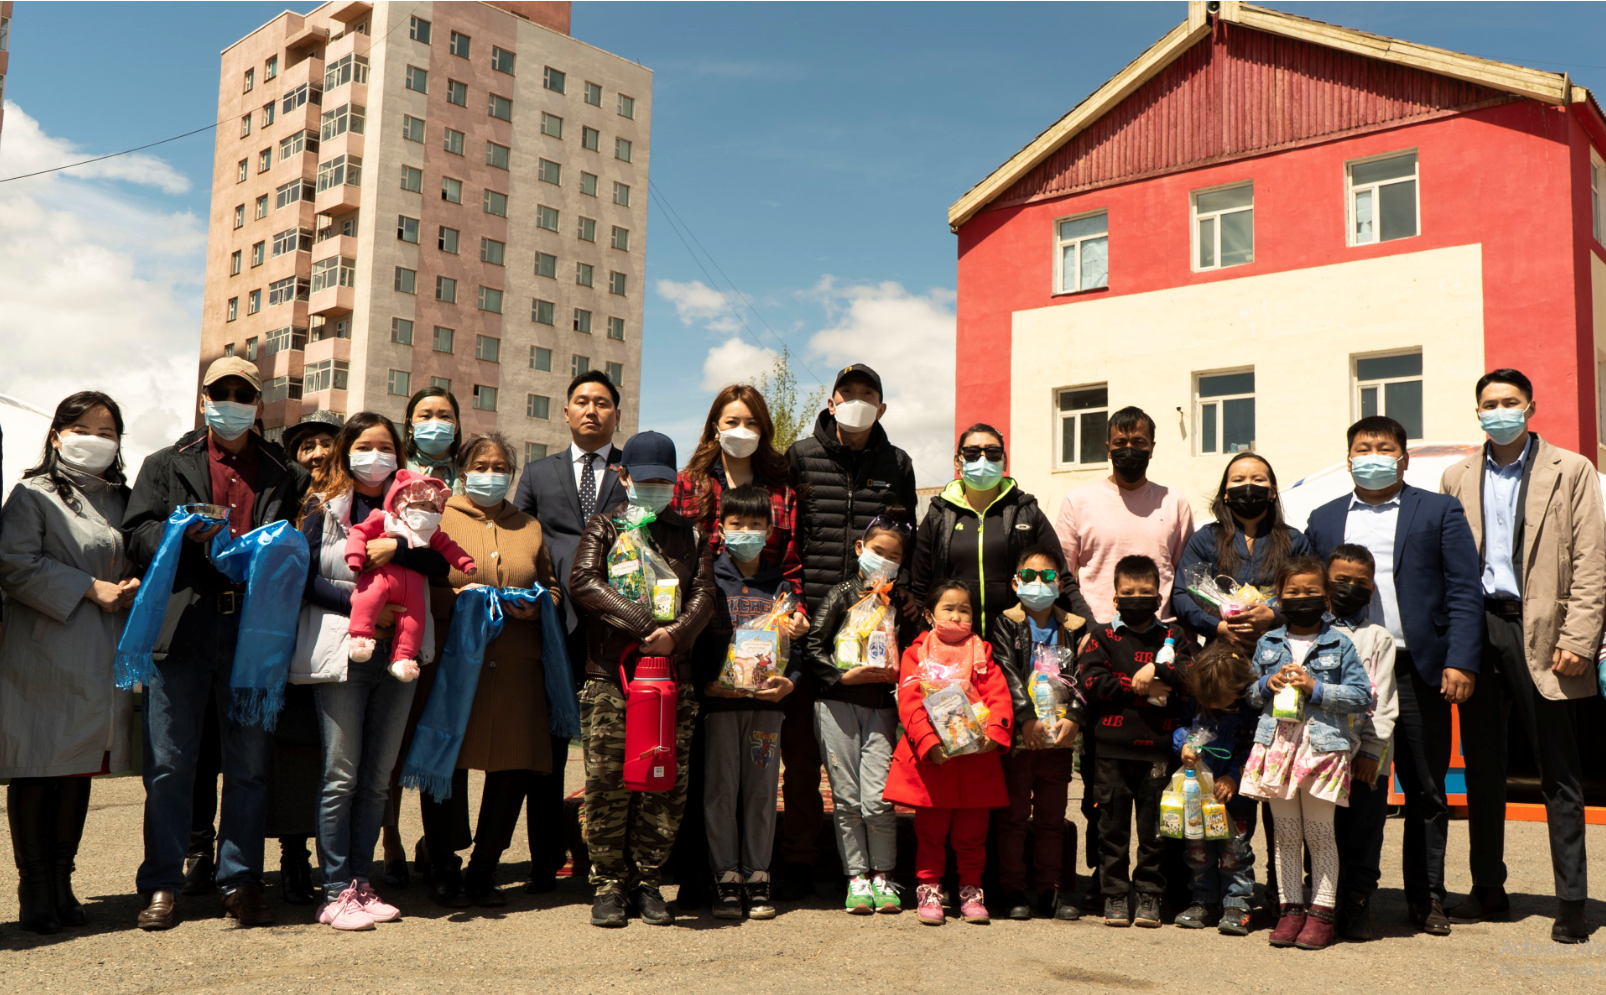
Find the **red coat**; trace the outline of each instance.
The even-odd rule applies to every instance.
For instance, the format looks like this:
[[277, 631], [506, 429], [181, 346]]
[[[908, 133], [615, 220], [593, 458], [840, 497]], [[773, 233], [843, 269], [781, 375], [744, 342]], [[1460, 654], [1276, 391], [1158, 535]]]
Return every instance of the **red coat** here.
[[992, 661], [991, 646], [984, 642], [985, 662], [973, 671], [972, 684], [989, 710], [985, 734], [998, 745], [997, 751], [953, 757], [938, 765], [922, 759], [940, 740], [923, 705], [924, 697], [919, 680], [911, 680], [920, 665], [920, 647], [933, 636], [928, 631], [917, 638], [902, 657], [897, 698], [904, 733], [896, 748], [883, 797], [889, 801], [917, 807], [956, 808], [1000, 808], [1010, 804], [1000, 758], [1010, 745], [1013, 722], [1012, 698], [1002, 669]]

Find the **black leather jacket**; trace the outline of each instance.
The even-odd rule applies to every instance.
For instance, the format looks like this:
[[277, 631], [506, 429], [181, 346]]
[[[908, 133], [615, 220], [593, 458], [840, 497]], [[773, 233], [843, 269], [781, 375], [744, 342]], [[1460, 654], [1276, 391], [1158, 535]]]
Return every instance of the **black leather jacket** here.
[[[811, 628], [805, 639], [806, 667], [818, 680], [817, 700], [838, 700], [870, 708], [893, 708], [893, 684], [875, 683], [848, 685], [841, 683], [842, 671], [836, 666], [834, 645], [837, 632], [841, 629], [848, 611], [858, 600], [865, 588], [863, 578], [856, 575], [830, 589], [821, 601], [811, 621]], [[894, 606], [900, 602], [894, 594]]]
[[[993, 648], [993, 659], [1002, 667], [1010, 690], [1017, 726], [1037, 716], [1027, 689], [1032, 663], [1031, 628], [1023, 608], [1017, 605], [998, 616], [988, 639]], [[1086, 623], [1081, 617], [1054, 607], [1054, 616], [1059, 625], [1058, 637], [1060, 645], [1071, 648], [1074, 654], [1061, 670], [1062, 677], [1074, 689], [1065, 715], [1084, 729], [1087, 723], [1087, 708], [1078, 685], [1075, 649], [1087, 632]]]

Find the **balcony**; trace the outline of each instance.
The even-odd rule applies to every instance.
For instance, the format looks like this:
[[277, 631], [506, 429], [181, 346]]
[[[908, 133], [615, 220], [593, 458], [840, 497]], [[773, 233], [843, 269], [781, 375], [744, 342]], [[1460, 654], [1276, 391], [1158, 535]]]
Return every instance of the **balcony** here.
[[[289, 36], [285, 42], [285, 50], [292, 53], [321, 50], [328, 44], [330, 33], [327, 28], [312, 26], [307, 26]], [[321, 74], [322, 69], [320, 65], [317, 70]]]
[[336, 286], [314, 292], [310, 295], [309, 311], [311, 315], [335, 318], [352, 313], [354, 306], [355, 288], [350, 286]]
[[315, 207], [315, 214], [323, 214], [335, 219], [358, 209], [360, 205], [361, 191], [360, 186], [342, 183], [316, 194]]

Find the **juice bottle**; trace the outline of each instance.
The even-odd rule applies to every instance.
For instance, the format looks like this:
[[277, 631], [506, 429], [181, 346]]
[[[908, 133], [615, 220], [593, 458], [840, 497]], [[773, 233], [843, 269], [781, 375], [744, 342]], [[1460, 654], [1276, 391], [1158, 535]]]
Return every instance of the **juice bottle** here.
[[1203, 812], [1202, 787], [1193, 768], [1186, 768], [1183, 787], [1184, 803], [1184, 834], [1187, 839], [1204, 839], [1205, 831]]

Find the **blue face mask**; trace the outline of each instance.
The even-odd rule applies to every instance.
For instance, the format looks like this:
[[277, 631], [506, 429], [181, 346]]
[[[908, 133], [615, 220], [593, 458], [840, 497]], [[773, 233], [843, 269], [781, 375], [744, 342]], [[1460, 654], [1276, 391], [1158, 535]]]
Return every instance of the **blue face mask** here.
[[1017, 591], [1018, 598], [1026, 608], [1033, 611], [1042, 611], [1052, 606], [1058, 598], [1060, 592], [1057, 586], [1040, 581], [1022, 582]]
[[998, 485], [1003, 476], [1003, 463], [990, 461], [983, 458], [973, 461], [962, 461], [962, 478], [966, 486], [974, 490], [987, 491]]
[[734, 559], [740, 562], [750, 562], [761, 554], [767, 542], [768, 536], [767, 530], [752, 531], [736, 530], [724, 530], [723, 535], [725, 544]]
[[664, 510], [673, 499], [675, 487], [674, 483], [659, 481], [646, 481], [638, 482], [632, 481], [629, 485], [627, 491], [630, 503], [646, 508], [656, 514]]
[[1519, 408], [1503, 408], [1481, 411], [1479, 415], [1480, 425], [1492, 441], [1499, 445], [1506, 445], [1515, 441], [1527, 431], [1528, 407]]
[[447, 452], [456, 436], [456, 425], [443, 420], [430, 420], [413, 424], [411, 428], [413, 441], [421, 452], [432, 457], [439, 457]]
[[253, 404], [246, 404], [230, 401], [214, 401], [208, 398], [204, 403], [204, 418], [209, 428], [224, 440], [231, 441], [239, 437], [252, 427], [257, 416], [257, 407]]
[[866, 579], [879, 580], [884, 581], [896, 576], [898, 565], [880, 556], [866, 547], [859, 555], [859, 565], [861, 573]]
[[1394, 457], [1373, 455], [1364, 455], [1351, 458], [1352, 478], [1357, 486], [1370, 490], [1384, 490], [1394, 485], [1399, 480], [1398, 459]]
[[504, 473], [467, 473], [464, 477], [464, 491], [477, 506], [489, 508], [504, 500], [510, 485], [511, 475]]

